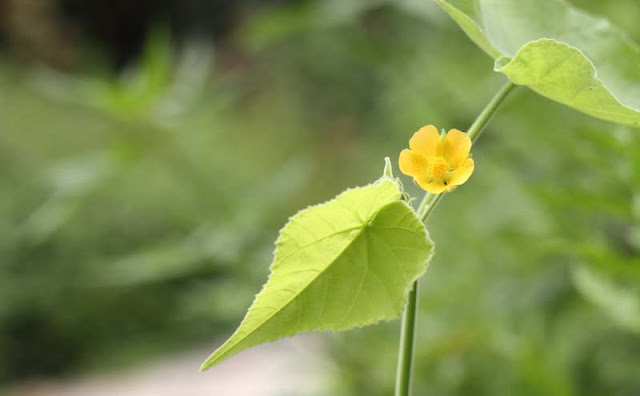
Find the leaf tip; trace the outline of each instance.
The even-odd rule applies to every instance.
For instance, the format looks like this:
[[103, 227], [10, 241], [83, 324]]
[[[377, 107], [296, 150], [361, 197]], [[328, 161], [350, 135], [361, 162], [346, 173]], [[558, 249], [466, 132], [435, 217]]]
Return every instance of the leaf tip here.
[[199, 369], [200, 373], [208, 370], [212, 367], [219, 363], [220, 359], [220, 355], [217, 355], [216, 351], [207, 358], [201, 365]]
[[204, 362], [203, 362], [199, 368], [200, 373], [201, 372], [204, 372], [208, 370], [213, 366], [217, 363], [216, 362], [211, 360], [211, 358], [209, 358]]
[[199, 368], [199, 371], [202, 372], [206, 371], [211, 367], [210, 360], [208, 359], [204, 362], [203, 362]]

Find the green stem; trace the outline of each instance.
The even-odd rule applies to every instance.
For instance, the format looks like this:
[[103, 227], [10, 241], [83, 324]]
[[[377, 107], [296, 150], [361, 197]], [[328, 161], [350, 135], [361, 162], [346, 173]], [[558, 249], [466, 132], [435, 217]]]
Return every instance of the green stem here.
[[419, 284], [417, 280], [413, 285], [408, 296], [408, 301], [403, 316], [400, 343], [400, 352], [397, 370], [397, 380], [396, 384], [395, 395], [410, 395], [411, 391], [411, 383], [415, 334], [415, 322], [417, 311], [417, 299]]
[[[409, 396], [411, 393], [415, 330], [417, 310], [418, 282], [416, 279], [409, 294], [403, 317], [401, 331], [399, 356], [398, 360], [395, 396]], [[485, 107], [475, 120], [469, 129], [467, 133], [473, 143], [477, 139], [509, 93], [515, 86], [512, 82], [507, 82]], [[418, 215], [425, 224], [433, 210], [444, 194], [436, 194], [426, 193], [417, 210]]]

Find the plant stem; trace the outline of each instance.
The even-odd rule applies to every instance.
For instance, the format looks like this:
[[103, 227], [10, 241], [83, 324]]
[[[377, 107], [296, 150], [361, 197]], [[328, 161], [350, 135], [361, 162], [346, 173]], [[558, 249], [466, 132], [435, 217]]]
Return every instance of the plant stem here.
[[419, 283], [417, 279], [413, 284], [408, 296], [408, 301], [403, 315], [401, 331], [400, 346], [400, 351], [397, 369], [397, 377], [395, 395], [410, 395], [411, 389], [411, 384], [415, 335], [415, 322], [417, 311], [417, 299]]
[[[398, 360], [395, 396], [409, 396], [411, 392], [413, 364], [414, 344], [417, 310], [418, 280], [416, 280], [412, 286], [411, 290], [408, 296], [408, 301], [403, 316], [401, 331], [399, 355]], [[473, 142], [477, 139], [509, 93], [515, 86], [512, 82], [507, 82], [496, 94], [477, 117], [468, 130], [467, 134]], [[421, 220], [425, 223], [435, 207], [444, 194], [436, 194], [426, 193], [418, 208], [417, 213]]]

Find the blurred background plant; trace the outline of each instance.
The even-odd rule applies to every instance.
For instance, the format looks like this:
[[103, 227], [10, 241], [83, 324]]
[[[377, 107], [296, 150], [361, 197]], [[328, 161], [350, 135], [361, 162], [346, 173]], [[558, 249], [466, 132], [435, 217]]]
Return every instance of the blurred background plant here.
[[[395, 158], [411, 134], [424, 124], [465, 129], [500, 84], [502, 78], [491, 71], [492, 63], [433, 2], [417, 0], [245, 1], [190, 0], [88, 2], [71, 0], [0, 0], [0, 367], [0, 384], [130, 365], [226, 336], [235, 327], [266, 277], [277, 230], [295, 210], [328, 199], [349, 186], [366, 184], [379, 176], [384, 155]], [[640, 389], [640, 131], [590, 118], [521, 89], [509, 100], [474, 149], [477, 168], [473, 178], [438, 206], [429, 227], [437, 252], [422, 286], [415, 394], [452, 395], [635, 395]], [[331, 394], [384, 396], [393, 393], [399, 322], [392, 322], [328, 337], [330, 351], [337, 365]], [[608, 17], [640, 42], [639, 5], [635, 0], [615, 1], [575, 0], [575, 6]], [[416, 197], [419, 190], [404, 180]]]

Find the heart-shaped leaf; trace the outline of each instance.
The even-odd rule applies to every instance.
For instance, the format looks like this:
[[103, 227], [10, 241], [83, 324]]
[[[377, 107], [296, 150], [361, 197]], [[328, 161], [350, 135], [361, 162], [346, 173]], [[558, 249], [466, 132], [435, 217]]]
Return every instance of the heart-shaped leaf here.
[[640, 126], [640, 48], [606, 20], [594, 17], [578, 10], [561, 0], [436, 0], [478, 46], [496, 60], [495, 70], [505, 74], [515, 84], [528, 86], [535, 92], [595, 117], [632, 126]]
[[294, 215], [281, 231], [277, 242], [269, 279], [254, 301], [236, 332], [201, 365], [204, 370], [249, 347], [299, 333], [317, 330], [341, 330], [399, 317], [402, 312], [410, 285], [424, 272], [432, 250], [432, 243], [423, 224], [408, 204], [402, 200], [402, 193], [396, 181], [388, 177], [384, 177], [374, 184], [345, 191], [329, 202], [308, 208]]

